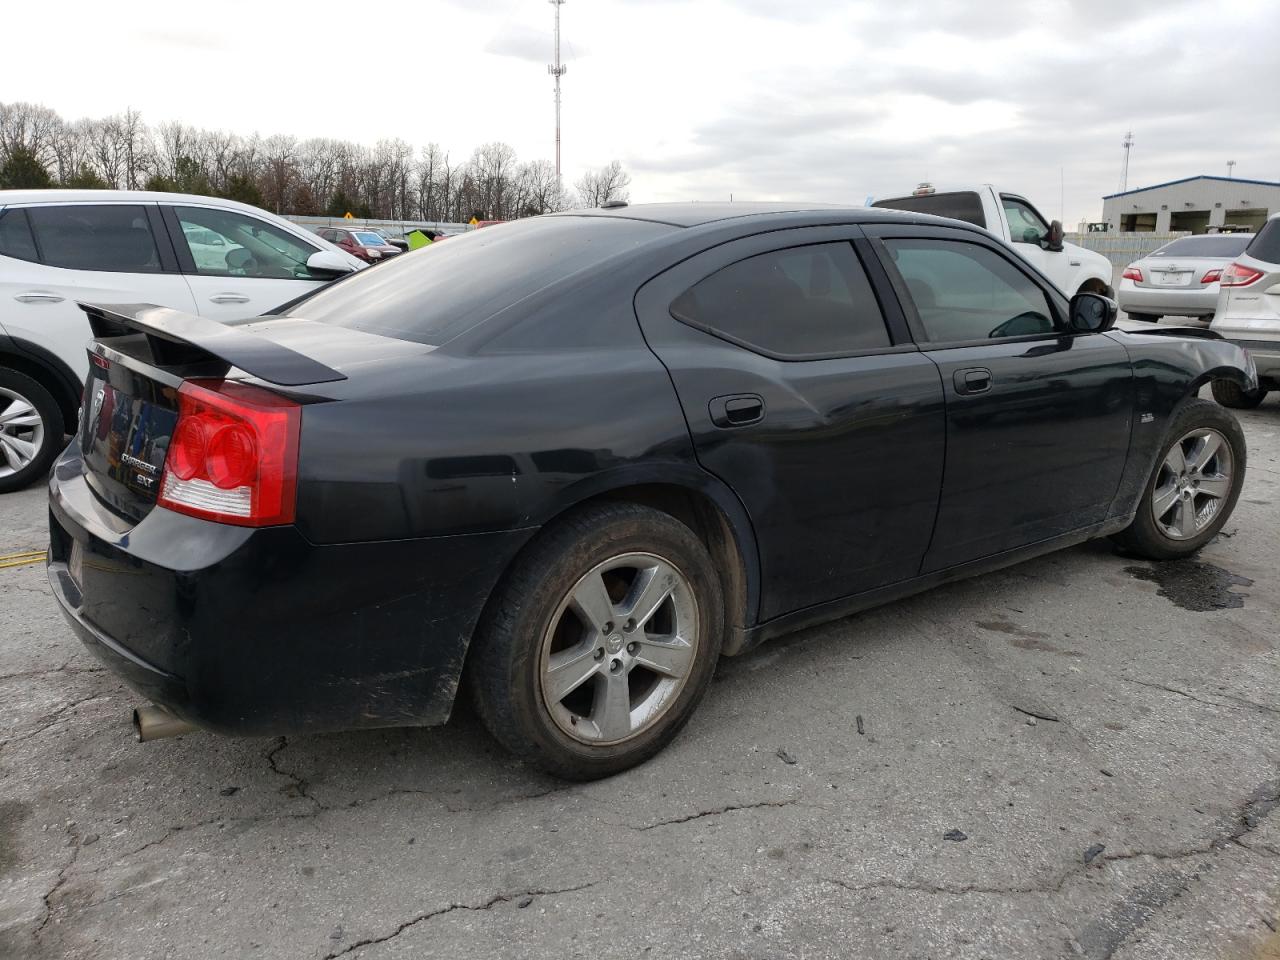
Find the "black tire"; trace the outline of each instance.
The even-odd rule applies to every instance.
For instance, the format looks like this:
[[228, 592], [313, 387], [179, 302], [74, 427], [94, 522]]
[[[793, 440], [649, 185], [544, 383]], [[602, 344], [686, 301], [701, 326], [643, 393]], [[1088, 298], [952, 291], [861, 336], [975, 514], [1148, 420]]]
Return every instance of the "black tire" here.
[[1268, 393], [1266, 389], [1245, 390], [1233, 382], [1222, 380], [1212, 382], [1211, 389], [1214, 399], [1222, 406], [1234, 409], [1253, 409], [1258, 407], [1265, 399]]
[[[41, 383], [26, 375], [0, 366], [0, 416], [16, 401], [9, 393], [15, 394], [29, 402], [40, 416], [42, 423], [42, 436], [35, 455], [25, 466], [13, 471], [4, 449], [0, 449], [0, 470], [6, 471], [0, 478], [0, 493], [7, 493], [21, 489], [46, 476], [53, 461], [63, 447], [65, 425], [61, 411], [54, 397]], [[6, 433], [16, 433], [17, 439], [29, 442], [33, 433], [1, 424], [0, 429]]]
[[[723, 641], [724, 609], [720, 582], [706, 548], [688, 527], [661, 511], [630, 503], [600, 503], [583, 506], [546, 529], [520, 555], [487, 606], [469, 653], [467, 672], [468, 682], [481, 721], [504, 747], [558, 777], [574, 780], [589, 780], [612, 775], [647, 760], [671, 741], [691, 716], [710, 683]], [[696, 604], [697, 644], [684, 680], [655, 721], [619, 743], [587, 744], [566, 734], [557, 723], [542, 692], [542, 649], [562, 607], [575, 585], [598, 565], [629, 553], [651, 553], [670, 562], [683, 577]], [[607, 682], [595, 676], [590, 683]]]
[[[1174, 415], [1132, 524], [1111, 538], [1129, 553], [1146, 559], [1160, 561], [1181, 559], [1196, 553], [1218, 533], [1232, 513], [1244, 482], [1247, 459], [1245, 436], [1234, 415], [1212, 401], [1196, 398], [1185, 402]], [[1166, 456], [1175, 444], [1196, 428], [1211, 428], [1221, 434], [1230, 448], [1232, 460], [1232, 486], [1211, 522], [1195, 536], [1183, 540], [1175, 539], [1163, 533], [1156, 523], [1152, 502]]]
[[1159, 321], [1162, 317], [1162, 315], [1154, 315], [1150, 314], [1129, 312], [1127, 315], [1130, 320], [1155, 323]]

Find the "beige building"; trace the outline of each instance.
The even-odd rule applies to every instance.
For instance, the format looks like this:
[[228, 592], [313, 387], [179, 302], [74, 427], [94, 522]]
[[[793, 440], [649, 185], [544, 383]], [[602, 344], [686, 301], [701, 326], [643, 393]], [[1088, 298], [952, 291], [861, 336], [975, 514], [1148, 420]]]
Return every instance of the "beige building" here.
[[1216, 226], [1236, 226], [1257, 230], [1271, 213], [1280, 212], [1280, 183], [1202, 175], [1105, 196], [1103, 200], [1103, 220], [1108, 223], [1110, 231], [1156, 232], [1187, 231], [1203, 233]]

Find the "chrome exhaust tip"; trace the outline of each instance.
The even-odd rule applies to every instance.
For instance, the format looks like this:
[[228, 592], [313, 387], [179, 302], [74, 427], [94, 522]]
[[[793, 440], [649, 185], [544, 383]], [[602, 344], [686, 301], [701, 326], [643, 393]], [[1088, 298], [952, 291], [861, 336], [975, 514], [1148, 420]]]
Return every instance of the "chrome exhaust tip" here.
[[180, 736], [198, 730], [196, 726], [180, 718], [166, 708], [152, 704], [133, 710], [133, 723], [139, 743], [165, 738]]

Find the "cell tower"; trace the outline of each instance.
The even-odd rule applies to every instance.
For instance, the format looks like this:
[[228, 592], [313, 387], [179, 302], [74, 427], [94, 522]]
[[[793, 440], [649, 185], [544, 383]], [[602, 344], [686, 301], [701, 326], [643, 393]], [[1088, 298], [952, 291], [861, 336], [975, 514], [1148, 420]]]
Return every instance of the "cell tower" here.
[[1127, 183], [1129, 168], [1130, 153], [1134, 142], [1133, 133], [1130, 131], [1126, 133], [1123, 143], [1124, 151], [1124, 158], [1122, 168], [1119, 192], [1125, 192], [1127, 189]]
[[548, 65], [548, 72], [554, 77], [555, 87], [555, 166], [558, 183], [561, 176], [561, 78], [567, 71], [567, 66], [561, 62], [560, 45], [560, 8], [567, 0], [548, 0], [555, 8], [555, 63]]

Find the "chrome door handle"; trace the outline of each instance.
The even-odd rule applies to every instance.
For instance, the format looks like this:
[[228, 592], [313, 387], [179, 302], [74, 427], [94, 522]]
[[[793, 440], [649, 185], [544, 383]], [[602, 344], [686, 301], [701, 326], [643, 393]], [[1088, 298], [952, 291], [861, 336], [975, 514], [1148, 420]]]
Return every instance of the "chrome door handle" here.
[[220, 304], [231, 303], [246, 303], [250, 301], [250, 297], [243, 295], [231, 293], [216, 294], [210, 298], [211, 302]]
[[61, 296], [52, 293], [38, 292], [33, 292], [16, 295], [14, 299], [19, 302], [26, 303], [43, 303], [41, 302], [54, 303], [63, 302], [65, 298]]

